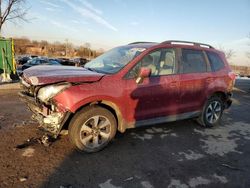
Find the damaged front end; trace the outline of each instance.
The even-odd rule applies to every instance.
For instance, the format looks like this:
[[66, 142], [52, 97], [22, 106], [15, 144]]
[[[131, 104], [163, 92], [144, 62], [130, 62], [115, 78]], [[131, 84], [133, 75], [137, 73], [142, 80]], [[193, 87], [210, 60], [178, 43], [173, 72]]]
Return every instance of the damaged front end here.
[[29, 110], [33, 112], [32, 119], [33, 119], [39, 122], [41, 128], [47, 132], [51, 136], [55, 138], [58, 136], [63, 126], [68, 119], [71, 113], [67, 110], [53, 101], [53, 97], [66, 89], [72, 85], [66, 82], [49, 85], [41, 86], [35, 86], [30, 84], [23, 79], [21, 79], [21, 84], [22, 90], [19, 94], [20, 99], [27, 104]]

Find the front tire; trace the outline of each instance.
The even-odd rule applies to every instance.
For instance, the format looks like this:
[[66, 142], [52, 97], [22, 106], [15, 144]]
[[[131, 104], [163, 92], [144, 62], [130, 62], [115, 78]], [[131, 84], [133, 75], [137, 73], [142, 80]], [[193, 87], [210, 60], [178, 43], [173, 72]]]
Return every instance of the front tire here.
[[199, 118], [198, 119], [198, 123], [205, 127], [206, 127], [210, 128], [215, 126], [218, 125], [221, 119], [223, 113], [224, 107], [223, 102], [221, 98], [217, 96], [214, 96], [209, 99], [208, 100], [203, 108], [202, 112]]
[[69, 129], [69, 137], [72, 143], [73, 143], [77, 150], [86, 152], [90, 153], [99, 151], [105, 147], [114, 137], [116, 133], [117, 127], [117, 123], [116, 119], [112, 113], [108, 110], [99, 106], [95, 105], [96, 106], [92, 106], [86, 107], [79, 111], [73, 118], [70, 124]]

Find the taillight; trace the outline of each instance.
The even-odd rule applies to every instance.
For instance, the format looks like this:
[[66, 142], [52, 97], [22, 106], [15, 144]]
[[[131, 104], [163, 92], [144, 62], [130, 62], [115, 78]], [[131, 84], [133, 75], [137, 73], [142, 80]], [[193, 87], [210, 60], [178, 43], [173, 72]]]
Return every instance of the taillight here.
[[229, 78], [232, 80], [232, 87], [234, 87], [236, 78], [236, 74], [235, 73], [231, 71], [231, 72], [228, 73]]
[[236, 74], [235, 73], [231, 71], [231, 72], [228, 73], [228, 75], [234, 82], [236, 78]]

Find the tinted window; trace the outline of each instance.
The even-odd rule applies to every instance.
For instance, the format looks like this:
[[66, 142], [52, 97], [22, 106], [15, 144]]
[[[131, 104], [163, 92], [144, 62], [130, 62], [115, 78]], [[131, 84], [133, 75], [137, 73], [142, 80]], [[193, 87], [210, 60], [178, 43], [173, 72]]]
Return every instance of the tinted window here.
[[139, 71], [141, 67], [146, 67], [151, 69], [151, 76], [155, 76], [164, 75], [174, 74], [175, 70], [175, 50], [173, 49], [162, 49], [153, 52], [147, 55], [131, 69], [127, 76], [129, 78], [134, 78], [138, 76]]
[[220, 57], [218, 56], [219, 55], [213, 52], [206, 52], [210, 63], [211, 65], [211, 67], [213, 71], [217, 71], [223, 68], [224, 66], [224, 64]]
[[48, 64], [48, 61], [44, 60], [40, 60], [40, 63], [38, 64]]
[[194, 73], [205, 72], [207, 71], [207, 67], [203, 52], [199, 50], [183, 49], [182, 52], [182, 57], [183, 73]]

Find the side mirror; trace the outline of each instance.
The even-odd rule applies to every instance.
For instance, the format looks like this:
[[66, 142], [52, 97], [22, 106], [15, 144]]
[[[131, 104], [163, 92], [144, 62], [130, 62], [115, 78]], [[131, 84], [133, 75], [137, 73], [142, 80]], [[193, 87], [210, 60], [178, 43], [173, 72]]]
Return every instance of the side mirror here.
[[142, 67], [139, 72], [139, 75], [137, 79], [136, 78], [136, 83], [139, 84], [143, 82], [144, 78], [148, 78], [149, 77], [151, 73], [151, 69], [150, 68]]

